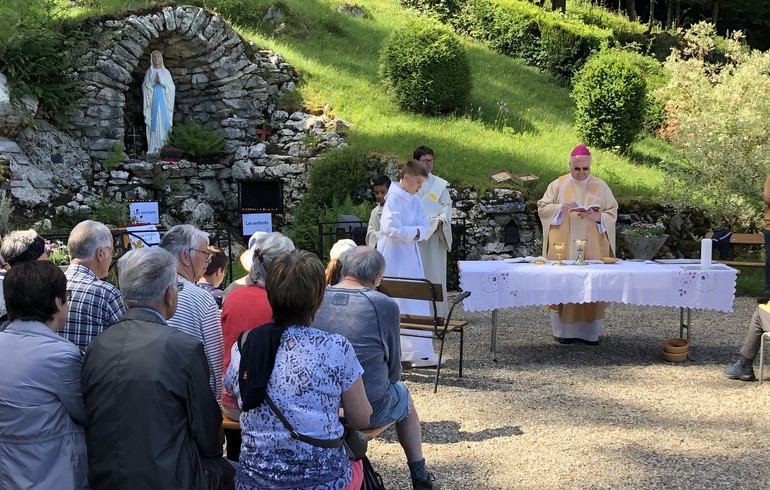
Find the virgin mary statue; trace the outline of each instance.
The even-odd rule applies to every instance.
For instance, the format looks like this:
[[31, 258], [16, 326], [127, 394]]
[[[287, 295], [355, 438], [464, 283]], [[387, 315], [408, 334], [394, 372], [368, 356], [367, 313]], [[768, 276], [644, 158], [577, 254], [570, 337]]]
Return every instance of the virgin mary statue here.
[[146, 72], [142, 86], [143, 94], [143, 109], [148, 145], [147, 154], [158, 154], [166, 142], [173, 123], [173, 115], [175, 96], [175, 86], [170, 73], [164, 66], [161, 52], [156, 50], [151, 52], [151, 66]]

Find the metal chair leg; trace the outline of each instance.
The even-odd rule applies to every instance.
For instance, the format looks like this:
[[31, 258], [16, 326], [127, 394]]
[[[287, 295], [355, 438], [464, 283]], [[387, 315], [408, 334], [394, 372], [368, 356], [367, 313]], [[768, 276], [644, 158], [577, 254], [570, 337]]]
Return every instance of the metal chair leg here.
[[760, 354], [759, 377], [759, 385], [761, 386], [763, 379], [764, 358], [765, 346], [765, 339], [770, 337], [770, 332], [764, 332], [761, 337], [760, 348]]
[[437, 365], [436, 370], [436, 375], [434, 385], [434, 394], [436, 394], [438, 385], [441, 367], [443, 355], [444, 345], [445, 338], [440, 338], [441, 342]]

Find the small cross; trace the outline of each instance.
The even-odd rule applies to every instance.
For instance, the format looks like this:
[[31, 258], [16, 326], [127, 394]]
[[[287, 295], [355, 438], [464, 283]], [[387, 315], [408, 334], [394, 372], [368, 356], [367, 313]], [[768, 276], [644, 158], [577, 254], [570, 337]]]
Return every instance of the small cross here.
[[263, 124], [262, 129], [257, 130], [257, 134], [261, 135], [260, 136], [260, 142], [262, 142], [266, 141], [270, 134], [270, 130], [267, 128], [266, 124]]
[[137, 140], [140, 135], [136, 133], [136, 127], [133, 125], [131, 125], [131, 132], [125, 136], [131, 137], [132, 139], [132, 151], [131, 155], [136, 157], [138, 148], [138, 144]]

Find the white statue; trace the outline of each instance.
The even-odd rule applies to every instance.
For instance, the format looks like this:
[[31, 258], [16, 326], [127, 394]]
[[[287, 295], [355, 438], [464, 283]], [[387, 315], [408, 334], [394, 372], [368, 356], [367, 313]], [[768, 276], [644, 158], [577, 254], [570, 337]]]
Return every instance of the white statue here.
[[166, 142], [173, 123], [173, 116], [175, 96], [175, 86], [170, 73], [164, 66], [161, 52], [156, 50], [151, 52], [151, 67], [147, 70], [142, 87], [143, 91], [143, 110], [148, 143], [147, 154], [158, 154]]

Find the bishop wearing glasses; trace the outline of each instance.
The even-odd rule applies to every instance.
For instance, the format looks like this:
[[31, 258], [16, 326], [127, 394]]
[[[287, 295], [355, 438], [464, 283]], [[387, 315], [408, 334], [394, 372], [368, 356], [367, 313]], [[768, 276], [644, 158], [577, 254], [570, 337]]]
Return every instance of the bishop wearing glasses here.
[[[543, 231], [542, 254], [549, 259], [557, 259], [554, 243], [563, 242], [566, 246], [564, 259], [577, 259], [575, 240], [586, 239], [585, 259], [596, 259], [615, 256], [616, 235], [615, 230], [618, 204], [610, 189], [604, 181], [591, 175], [592, 156], [586, 146], [580, 145], [572, 150], [569, 161], [570, 173], [558, 178], [549, 184], [543, 197], [538, 202], [538, 211]], [[576, 340], [595, 345], [598, 341], [606, 303], [598, 303], [548, 305], [554, 337], [561, 343], [570, 343]]]

